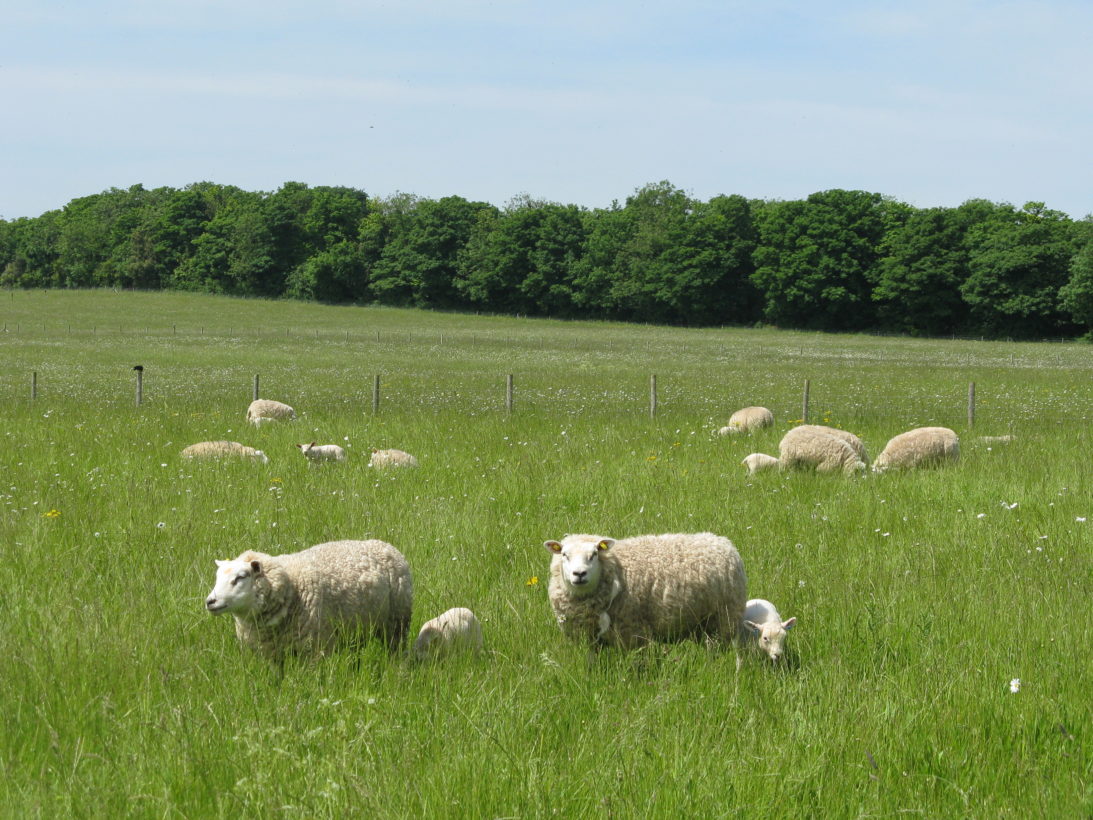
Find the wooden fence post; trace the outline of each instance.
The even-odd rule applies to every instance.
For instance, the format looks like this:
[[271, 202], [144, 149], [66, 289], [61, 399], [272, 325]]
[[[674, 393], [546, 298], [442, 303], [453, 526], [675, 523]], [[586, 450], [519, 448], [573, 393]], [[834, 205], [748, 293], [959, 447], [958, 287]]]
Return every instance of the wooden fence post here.
[[974, 424], [975, 416], [975, 381], [969, 383], [968, 392], [967, 422], [970, 429]]
[[136, 387], [135, 402], [137, 407], [142, 406], [143, 394], [143, 368], [141, 365], [137, 365], [133, 367], [136, 375]]
[[649, 413], [651, 418], [655, 418], [657, 410], [657, 378], [655, 374], [650, 375]]
[[806, 379], [804, 383], [802, 405], [802, 422], [808, 424], [809, 414], [810, 379]]
[[36, 401], [37, 395], [37, 372], [33, 370], [31, 381], [31, 399]]
[[254, 374], [253, 381], [252, 400], [256, 402], [259, 398], [259, 394], [260, 380], [259, 374]]
[[506, 409], [509, 414], [511, 414], [513, 409], [513, 375], [509, 373], [506, 377]]
[[372, 398], [372, 413], [375, 414], [378, 410], [380, 399], [380, 374], [375, 374], [373, 379]]

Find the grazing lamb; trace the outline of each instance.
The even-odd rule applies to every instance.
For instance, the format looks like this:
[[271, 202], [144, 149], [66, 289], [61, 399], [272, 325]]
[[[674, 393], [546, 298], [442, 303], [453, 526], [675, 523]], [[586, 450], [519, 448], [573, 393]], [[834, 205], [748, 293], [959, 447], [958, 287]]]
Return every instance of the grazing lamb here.
[[437, 659], [462, 651], [477, 654], [481, 651], [483, 642], [481, 626], [477, 618], [470, 609], [459, 607], [450, 609], [423, 625], [414, 644], [413, 650], [416, 660]]
[[391, 650], [400, 645], [410, 625], [412, 602], [412, 576], [406, 558], [392, 545], [379, 540], [345, 540], [323, 543], [296, 553], [273, 556], [247, 550], [233, 560], [216, 561], [218, 568], [215, 585], [204, 603], [211, 614], [232, 613], [239, 642], [264, 656], [280, 662], [288, 654], [321, 656], [339, 646], [358, 647], [371, 635], [379, 636]]
[[619, 540], [593, 535], [567, 535], [561, 542], [550, 540], [543, 545], [552, 553], [548, 591], [552, 608], [562, 632], [572, 638], [590, 640], [627, 649], [655, 640], [669, 641], [709, 633], [735, 644], [746, 599], [746, 577], [741, 557], [729, 539], [710, 533], [686, 534], [643, 535]]
[[761, 453], [752, 453], [744, 458], [740, 464], [748, 468], [748, 475], [752, 475], [757, 472], [777, 467], [779, 466], [779, 459], [773, 456]]
[[943, 427], [923, 427], [913, 429], [892, 438], [874, 463], [873, 470], [879, 473], [891, 469], [907, 469], [937, 465], [958, 461], [960, 453], [959, 440], [957, 435], [953, 430]]
[[296, 414], [293, 408], [286, 404], [272, 400], [257, 399], [249, 405], [246, 416], [247, 421], [257, 426], [263, 423], [281, 420], [296, 420]]
[[390, 467], [418, 467], [418, 460], [413, 456], [401, 450], [395, 449], [373, 449], [369, 464], [369, 467], [383, 468]]
[[779, 461], [781, 469], [813, 469], [821, 473], [842, 472], [849, 475], [864, 471], [866, 466], [863, 456], [864, 447], [859, 451], [842, 436], [833, 435], [834, 429], [813, 425], [802, 425], [787, 432], [779, 446]]
[[317, 445], [314, 441], [307, 444], [296, 444], [296, 446], [311, 463], [315, 463], [325, 461], [345, 461], [347, 457], [347, 451], [337, 444]]
[[750, 432], [774, 425], [774, 417], [772, 411], [764, 407], [753, 406], [743, 408], [733, 413], [730, 418], [727, 426], [723, 427], [718, 431], [720, 435], [725, 435], [743, 432]]
[[181, 457], [189, 459], [200, 458], [219, 458], [232, 457], [249, 458], [262, 463], [268, 463], [268, 457], [263, 451], [232, 441], [206, 441], [189, 445], [181, 451]]
[[776, 664], [782, 657], [787, 633], [796, 623], [795, 616], [783, 622], [773, 603], [763, 599], [751, 599], [746, 603], [742, 624], [745, 635], [749, 643], [753, 643], [766, 654]]

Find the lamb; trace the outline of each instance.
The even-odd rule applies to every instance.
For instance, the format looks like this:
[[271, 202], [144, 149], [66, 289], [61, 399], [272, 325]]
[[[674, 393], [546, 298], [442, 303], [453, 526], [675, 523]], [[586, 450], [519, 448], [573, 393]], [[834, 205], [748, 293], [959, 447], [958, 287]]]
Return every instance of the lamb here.
[[324, 461], [345, 461], [347, 458], [347, 451], [337, 444], [318, 445], [313, 441], [307, 444], [296, 444], [296, 446], [311, 463], [316, 463]]
[[181, 451], [181, 457], [189, 459], [200, 458], [215, 458], [234, 457], [249, 458], [262, 463], [269, 463], [268, 457], [263, 451], [232, 441], [206, 441], [189, 445]]
[[392, 650], [400, 645], [410, 625], [412, 604], [412, 575], [405, 557], [391, 544], [378, 540], [340, 540], [320, 544], [295, 553], [272, 556], [249, 549], [233, 560], [217, 560], [216, 582], [204, 605], [211, 614], [232, 613], [239, 642], [262, 656], [280, 662], [288, 655], [321, 656], [341, 647], [357, 648], [371, 636], [377, 636]]
[[483, 643], [481, 625], [472, 611], [463, 607], [451, 608], [423, 625], [414, 644], [413, 650], [416, 660], [438, 659], [462, 651], [477, 654], [481, 651]]
[[261, 424], [279, 420], [296, 420], [296, 413], [292, 407], [284, 403], [272, 400], [256, 399], [249, 405], [246, 416], [247, 421], [257, 426]]
[[[783, 438], [779, 447], [779, 463], [781, 469], [811, 468], [821, 473], [841, 471], [848, 476], [865, 470], [864, 447], [856, 448], [847, 439], [851, 434], [815, 425], [801, 425], [790, 430]], [[845, 433], [840, 436], [833, 433]]]
[[752, 475], [757, 472], [777, 467], [779, 466], [779, 459], [773, 456], [761, 453], [751, 453], [742, 460], [741, 464], [748, 468], [748, 475]]
[[787, 631], [796, 624], [795, 616], [783, 622], [773, 603], [763, 599], [751, 599], [747, 601], [742, 622], [742, 628], [747, 639], [768, 655], [772, 662], [776, 663], [782, 658]]
[[373, 449], [369, 464], [369, 467], [381, 468], [390, 467], [418, 467], [418, 460], [413, 456], [401, 450], [395, 449]]
[[733, 413], [730, 418], [727, 426], [721, 428], [718, 432], [721, 435], [735, 434], [741, 432], [750, 432], [774, 425], [774, 417], [772, 411], [764, 407], [752, 406], [743, 408]]
[[552, 610], [563, 633], [572, 638], [628, 649], [656, 640], [672, 641], [708, 632], [735, 645], [746, 599], [746, 577], [741, 557], [729, 539], [708, 533], [645, 535], [618, 540], [589, 534], [568, 535], [561, 541], [548, 540], [543, 544], [552, 554], [548, 591]]
[[944, 464], [957, 461], [960, 455], [959, 438], [953, 430], [943, 427], [923, 427], [913, 429], [892, 438], [873, 464], [873, 471], [880, 473], [890, 469], [906, 469]]

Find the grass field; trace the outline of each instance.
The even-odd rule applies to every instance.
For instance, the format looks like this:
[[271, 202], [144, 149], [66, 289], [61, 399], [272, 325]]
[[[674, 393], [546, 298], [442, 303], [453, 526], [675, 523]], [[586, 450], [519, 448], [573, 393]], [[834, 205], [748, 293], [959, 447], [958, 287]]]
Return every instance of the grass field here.
[[[723, 329], [699, 330], [468, 316], [163, 294], [0, 292], [0, 395], [4, 442], [0, 488], [0, 815], [15, 817], [894, 817], [1093, 817], [1093, 348], [1087, 345], [990, 343]], [[789, 665], [777, 671], [750, 655], [737, 674], [734, 654], [693, 642], [594, 655], [562, 638], [546, 601], [547, 539], [582, 530], [612, 535], [701, 530], [728, 535], [745, 558], [750, 592], [798, 618]], [[379, 537], [403, 550], [415, 573], [414, 629], [449, 606], [470, 606], [483, 621], [488, 653], [422, 667], [380, 650], [286, 666], [283, 676], [237, 647], [230, 619], [204, 612], [216, 560], [253, 548], [278, 554], [329, 539]], [[780, 435], [800, 418], [804, 380], [810, 380], [810, 420], [853, 430], [876, 456], [891, 435], [927, 423], [953, 427], [962, 437], [963, 461], [950, 469], [848, 479], [802, 474], [745, 476], [739, 460], [754, 450], [776, 454]], [[271, 463], [183, 463], [177, 454], [187, 443], [222, 437], [261, 447]], [[302, 415], [295, 423], [248, 430], [242, 419], [258, 373], [263, 397], [286, 400]], [[732, 410], [750, 403], [772, 408], [777, 428], [748, 438], [714, 437]], [[400, 447], [421, 459], [415, 471], [376, 474], [365, 465], [371, 447]], [[311, 469], [292, 445], [313, 439], [347, 446], [348, 462]], [[967, 427], [968, 382], [976, 382], [976, 424]], [[1014, 434], [1010, 445], [977, 445], [975, 436]], [[649, 377], [657, 375], [658, 415], [649, 415]], [[141, 407], [134, 398], [135, 364], [145, 367]], [[504, 406], [507, 374], [515, 377], [514, 411]], [[379, 411], [372, 414], [372, 378], [383, 384]]]

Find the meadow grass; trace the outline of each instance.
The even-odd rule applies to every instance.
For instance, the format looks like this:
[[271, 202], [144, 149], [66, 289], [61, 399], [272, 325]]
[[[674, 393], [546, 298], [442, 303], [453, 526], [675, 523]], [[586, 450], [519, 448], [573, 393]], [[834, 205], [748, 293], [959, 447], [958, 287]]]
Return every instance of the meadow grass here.
[[[0, 658], [0, 816], [749, 817], [1078, 817], [1093, 813], [1091, 661], [1093, 556], [1093, 357], [1088, 345], [983, 343], [728, 329], [696, 330], [469, 316], [169, 294], [19, 292], [0, 294], [0, 392], [4, 442], [0, 488]], [[692, 642], [594, 654], [562, 637], [546, 602], [547, 539], [582, 530], [612, 535], [701, 530], [728, 535], [745, 558], [750, 593], [799, 618], [786, 668], [775, 670], [752, 654], [737, 673], [733, 652]], [[230, 620], [203, 611], [216, 559], [248, 549], [287, 553], [328, 539], [387, 539], [406, 554], [416, 575], [413, 629], [450, 606], [470, 606], [484, 623], [487, 655], [420, 667], [371, 645], [361, 656], [289, 663], [282, 675], [237, 646]], [[739, 460], [752, 450], [776, 454], [779, 436], [800, 417], [802, 381], [811, 380], [811, 420], [852, 429], [876, 456], [888, 438], [915, 425], [944, 424], [962, 436], [963, 459], [950, 469], [847, 479], [806, 474], [745, 476]], [[188, 443], [222, 437], [261, 447], [271, 463], [184, 463], [177, 454]], [[300, 420], [253, 430], [242, 423], [256, 372], [264, 395], [296, 406]], [[739, 439], [712, 435], [734, 409], [749, 403], [773, 408], [776, 428]], [[401, 447], [420, 458], [418, 470], [377, 473], [366, 466], [371, 447]], [[313, 439], [348, 447], [348, 462], [311, 468], [292, 445]], [[132, 365], [144, 365], [144, 403], [135, 407]], [[976, 424], [967, 428], [968, 382], [977, 384]], [[659, 413], [647, 412], [651, 373], [658, 374]], [[504, 375], [517, 384], [514, 412], [504, 409]], [[371, 413], [372, 375], [383, 380], [379, 413]], [[1014, 434], [1009, 445], [976, 443], [977, 435]], [[38, 399], [29, 399], [30, 372], [38, 372]]]

